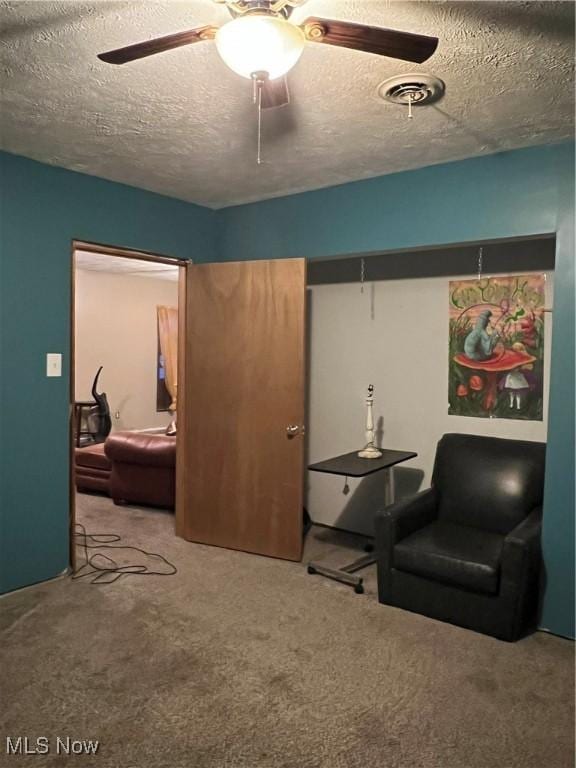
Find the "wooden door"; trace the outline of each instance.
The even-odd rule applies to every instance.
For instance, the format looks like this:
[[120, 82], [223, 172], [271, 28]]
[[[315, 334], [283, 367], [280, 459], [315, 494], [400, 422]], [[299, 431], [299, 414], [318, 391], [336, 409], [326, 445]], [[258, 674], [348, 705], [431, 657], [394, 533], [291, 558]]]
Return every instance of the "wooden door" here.
[[[306, 264], [304, 259], [190, 265], [187, 271], [185, 365], [185, 422], [178, 425], [180, 460], [177, 475], [177, 533], [187, 540], [297, 561], [302, 553], [304, 442], [302, 426], [304, 417], [305, 315]], [[300, 428], [296, 435], [288, 433], [289, 426]]]

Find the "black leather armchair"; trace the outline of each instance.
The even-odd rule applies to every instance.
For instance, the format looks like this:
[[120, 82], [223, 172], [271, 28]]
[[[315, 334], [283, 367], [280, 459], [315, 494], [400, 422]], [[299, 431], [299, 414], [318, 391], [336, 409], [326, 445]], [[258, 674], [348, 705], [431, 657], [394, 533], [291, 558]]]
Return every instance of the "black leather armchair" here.
[[376, 516], [376, 542], [378, 557], [378, 589], [380, 602], [413, 611], [510, 641], [516, 640], [537, 623], [541, 561], [540, 539], [546, 444], [458, 434], [446, 434], [438, 443], [431, 488], [388, 508]]

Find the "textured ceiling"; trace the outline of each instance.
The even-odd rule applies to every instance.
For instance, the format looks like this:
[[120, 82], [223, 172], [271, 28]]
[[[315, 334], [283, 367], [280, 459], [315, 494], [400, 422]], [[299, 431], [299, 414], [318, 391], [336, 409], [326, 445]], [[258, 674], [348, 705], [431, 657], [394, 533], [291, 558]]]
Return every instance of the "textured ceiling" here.
[[[256, 120], [251, 101], [251, 84], [231, 72], [219, 58], [213, 43], [202, 43], [115, 68], [96, 59], [97, 52], [204, 24], [220, 24], [229, 18], [225, 8], [208, 0], [184, 2], [0, 2], [2, 33], [0, 138], [3, 150], [206, 205], [220, 207], [513, 148], [567, 139], [573, 136], [574, 3], [568, 2], [410, 2], [371, 0], [310, 0], [293, 14], [296, 22], [312, 15], [338, 18], [439, 36], [439, 50], [425, 65], [415, 65], [328, 46], [309, 44], [290, 77], [292, 105], [265, 114], [263, 165], [256, 166]], [[440, 103], [417, 109], [409, 122], [404, 108], [386, 103], [376, 96], [377, 85], [388, 77], [414, 71], [430, 72], [446, 81], [447, 93]]]
[[126, 274], [146, 278], [162, 279], [174, 282], [178, 280], [179, 272], [179, 267], [151, 261], [113, 256], [91, 252], [75, 250], [75, 265], [77, 269], [91, 271]]

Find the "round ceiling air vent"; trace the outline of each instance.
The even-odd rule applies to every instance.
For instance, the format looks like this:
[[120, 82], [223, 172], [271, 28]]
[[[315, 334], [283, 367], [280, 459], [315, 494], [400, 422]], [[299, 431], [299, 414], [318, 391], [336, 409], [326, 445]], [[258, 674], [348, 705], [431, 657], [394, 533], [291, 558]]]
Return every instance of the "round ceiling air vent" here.
[[445, 85], [443, 81], [436, 77], [422, 73], [412, 73], [387, 79], [378, 86], [377, 93], [383, 99], [392, 103], [406, 106], [410, 104], [419, 106], [436, 102], [443, 97], [445, 90]]

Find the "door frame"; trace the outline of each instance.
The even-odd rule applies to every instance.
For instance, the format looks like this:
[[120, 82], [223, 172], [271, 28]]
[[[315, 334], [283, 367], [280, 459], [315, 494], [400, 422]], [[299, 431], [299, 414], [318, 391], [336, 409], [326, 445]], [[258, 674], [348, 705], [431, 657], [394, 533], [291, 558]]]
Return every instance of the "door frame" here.
[[[80, 250], [112, 257], [129, 258], [141, 261], [150, 261], [180, 267], [178, 279], [178, 404], [178, 420], [184, 423], [185, 405], [185, 371], [184, 358], [186, 346], [185, 341], [186, 324], [185, 320], [187, 267], [192, 264], [192, 260], [168, 256], [151, 252], [90, 242], [74, 238], [71, 242], [70, 316], [69, 357], [69, 411], [68, 415], [69, 449], [69, 566], [73, 572], [76, 567], [76, 550], [74, 540], [74, 531], [76, 519], [75, 446], [74, 432], [75, 374], [75, 347], [76, 335], [75, 331], [76, 299], [76, 252]], [[182, 442], [176, 433], [176, 486], [175, 531], [177, 535], [181, 529], [182, 513], [179, 501], [183, 496], [178, 490], [179, 486], [178, 478], [182, 476], [185, 467]]]

